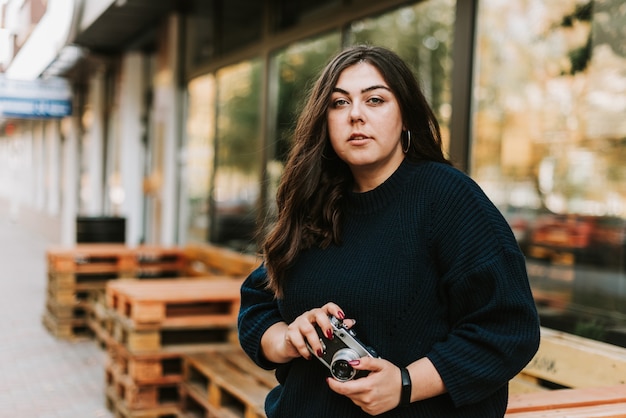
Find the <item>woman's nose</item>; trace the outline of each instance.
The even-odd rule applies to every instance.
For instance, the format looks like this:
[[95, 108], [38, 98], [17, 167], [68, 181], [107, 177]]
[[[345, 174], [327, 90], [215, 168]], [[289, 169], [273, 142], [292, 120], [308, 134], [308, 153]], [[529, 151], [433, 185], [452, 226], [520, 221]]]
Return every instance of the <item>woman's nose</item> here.
[[351, 122], [356, 122], [361, 121], [361, 123], [364, 119], [363, 120], [362, 104], [360, 104], [360, 103], [356, 101], [352, 103], [350, 110], [350, 118]]

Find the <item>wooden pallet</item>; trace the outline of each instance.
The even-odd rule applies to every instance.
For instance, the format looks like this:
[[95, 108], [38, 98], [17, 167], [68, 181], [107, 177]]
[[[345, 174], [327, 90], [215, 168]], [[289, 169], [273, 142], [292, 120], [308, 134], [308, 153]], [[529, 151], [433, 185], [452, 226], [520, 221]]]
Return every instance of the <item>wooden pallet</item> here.
[[249, 254], [240, 253], [233, 250], [208, 244], [188, 244], [184, 249], [185, 255], [187, 262], [186, 274], [193, 277], [200, 276], [224, 275], [231, 276], [246, 276], [255, 268], [260, 264], [260, 258]]
[[234, 417], [257, 418], [266, 417], [263, 406], [266, 395], [277, 383], [273, 373], [259, 368], [243, 353], [239, 347], [234, 345], [228, 350], [217, 350], [187, 355], [184, 357], [185, 377], [182, 384], [183, 410], [192, 411], [197, 415], [226, 418]]
[[61, 286], [57, 286], [48, 282], [47, 291], [47, 301], [48, 301], [62, 305], [72, 305], [81, 302], [88, 301], [91, 296], [94, 292], [104, 291], [106, 287], [104, 283], [84, 283], [69, 287]]
[[89, 309], [87, 317], [87, 324], [91, 330], [97, 342], [101, 348], [106, 349], [106, 348], [112, 340], [113, 327], [112, 324], [112, 316], [106, 304], [105, 290], [93, 292], [89, 295], [88, 301]]
[[560, 417], [601, 418], [626, 418], [626, 384], [617, 386], [585, 388], [581, 389], [565, 389], [555, 390], [538, 393], [531, 393], [511, 395], [505, 418], [527, 418], [546, 417], [555, 418]]
[[46, 301], [46, 310], [54, 317], [58, 319], [85, 319], [89, 317], [90, 305], [85, 301], [80, 301], [69, 304], [60, 304], [57, 302], [50, 299]]
[[53, 247], [48, 249], [46, 253], [47, 264], [49, 272], [58, 273], [79, 273], [83, 272], [90, 273], [132, 270], [135, 265], [135, 256], [132, 249], [122, 244], [80, 244], [73, 247]]
[[140, 384], [110, 364], [105, 368], [106, 384], [107, 388], [112, 388], [116, 396], [122, 403], [125, 408], [132, 411], [136, 410], [155, 409], [166, 407], [171, 407], [180, 408], [181, 402], [180, 388], [178, 383], [174, 382]]
[[106, 399], [106, 406], [112, 413], [115, 418], [188, 418], [182, 412], [178, 406], [167, 405], [154, 408], [135, 410], [130, 410], [126, 405], [125, 400], [119, 397], [115, 388], [113, 387], [107, 387], [105, 391]]
[[48, 286], [59, 289], [73, 289], [82, 286], [92, 288], [104, 289], [109, 281], [124, 278], [131, 278], [135, 276], [133, 271], [118, 271], [113, 268], [111, 272], [83, 272], [79, 273], [75, 272], [63, 272], [59, 273], [51, 272], [48, 273]]
[[114, 311], [120, 321], [125, 321], [127, 327], [135, 330], [152, 329], [156, 326], [168, 328], [201, 326], [212, 325], [216, 327], [229, 327], [235, 325], [239, 308], [241, 280], [228, 277], [216, 277], [209, 280], [181, 279], [149, 281], [115, 281], [108, 284], [106, 290], [107, 306]]
[[194, 351], [206, 349], [218, 344], [237, 341], [236, 328], [232, 326], [217, 327], [212, 324], [200, 326], [191, 326], [172, 328], [158, 328], [150, 330], [137, 330], [126, 327], [119, 321], [114, 321], [113, 326], [113, 332], [112, 339], [116, 342], [123, 345], [132, 355], [149, 354], [160, 352], [172, 353]]
[[183, 352], [157, 352], [140, 355], [133, 355], [121, 344], [112, 341], [107, 347], [108, 361], [123, 374], [127, 375], [134, 381], [141, 384], [152, 383], [178, 383], [182, 382], [183, 376]]
[[46, 310], [42, 316], [42, 322], [45, 328], [55, 337], [60, 339], [75, 340], [80, 340], [86, 338], [91, 338], [91, 334], [86, 322], [86, 319], [62, 318], [58, 318]]
[[66, 248], [57, 247], [49, 249], [46, 254], [48, 265], [48, 271], [58, 279], [70, 281], [78, 275], [103, 275], [108, 274], [120, 277], [177, 277], [183, 275], [187, 264], [184, 252], [180, 247], [147, 246], [129, 247], [118, 244], [79, 244], [74, 247]]

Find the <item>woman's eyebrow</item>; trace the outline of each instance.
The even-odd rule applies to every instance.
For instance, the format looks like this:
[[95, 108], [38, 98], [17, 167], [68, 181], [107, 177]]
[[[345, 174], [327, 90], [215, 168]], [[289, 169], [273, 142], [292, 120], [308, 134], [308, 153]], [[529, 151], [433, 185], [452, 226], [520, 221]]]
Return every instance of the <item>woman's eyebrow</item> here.
[[[361, 90], [361, 93], [364, 93], [378, 89], [384, 89], [390, 91], [391, 91], [390, 88], [384, 85], [374, 85], [369, 87], [368, 87]], [[342, 89], [338, 87], [334, 87], [336, 88], [333, 88], [333, 92], [342, 93], [340, 94], [350, 95], [347, 91]]]

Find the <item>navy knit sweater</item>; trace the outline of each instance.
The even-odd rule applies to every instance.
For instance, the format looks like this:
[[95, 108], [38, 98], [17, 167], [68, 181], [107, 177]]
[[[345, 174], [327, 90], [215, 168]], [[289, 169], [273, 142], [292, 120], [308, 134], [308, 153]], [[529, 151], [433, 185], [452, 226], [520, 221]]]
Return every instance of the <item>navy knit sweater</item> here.
[[265, 359], [260, 348], [261, 337], [268, 327], [279, 321], [291, 322], [303, 312], [331, 301], [337, 303], [349, 318], [355, 318], [358, 338], [374, 348], [380, 356], [399, 366], [405, 366], [425, 355], [430, 359], [442, 378], [449, 393], [387, 412], [380, 417], [448, 417], [478, 418], [503, 417], [507, 405], [508, 381], [522, 369], [536, 352], [539, 342], [539, 321], [529, 286], [524, 258], [505, 219], [475, 183], [465, 174], [447, 165], [429, 162], [415, 164], [405, 161], [389, 179], [371, 192], [350, 194], [343, 234], [343, 244], [325, 249], [313, 248], [302, 252], [289, 272], [283, 299], [278, 300], [265, 290], [266, 271], [262, 265], [242, 284], [239, 334], [241, 346], [257, 364], [268, 369], [275, 368], [280, 385], [271, 391], [266, 400], [266, 411], [269, 418], [344, 418], [369, 416], [347, 398], [331, 391], [324, 380], [329, 374], [325, 366], [315, 360], [296, 359], [286, 364], [274, 364]]

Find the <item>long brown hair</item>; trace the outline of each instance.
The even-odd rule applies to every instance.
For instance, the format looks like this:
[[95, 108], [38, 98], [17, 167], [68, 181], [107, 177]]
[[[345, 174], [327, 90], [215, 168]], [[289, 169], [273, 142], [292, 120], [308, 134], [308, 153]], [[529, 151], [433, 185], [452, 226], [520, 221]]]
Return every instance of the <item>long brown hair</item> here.
[[294, 141], [277, 192], [276, 200], [278, 209], [277, 220], [261, 244], [268, 275], [268, 287], [277, 297], [281, 297], [287, 271], [301, 251], [314, 246], [325, 248], [332, 244], [340, 244], [344, 212], [344, 196], [351, 190], [353, 179], [350, 169], [335, 153], [330, 143], [328, 132], [327, 113], [332, 92], [342, 71], [362, 61], [369, 63], [378, 69], [398, 101], [405, 128], [411, 132], [411, 140], [405, 157], [413, 161], [428, 160], [450, 164], [443, 154], [440, 128], [433, 112], [426, 100], [412, 71], [398, 55], [385, 48], [373, 46], [355, 46], [343, 50], [328, 63], [313, 87], [297, 122], [294, 134]]

